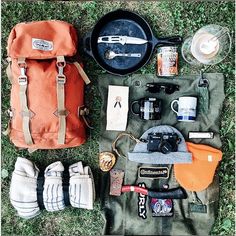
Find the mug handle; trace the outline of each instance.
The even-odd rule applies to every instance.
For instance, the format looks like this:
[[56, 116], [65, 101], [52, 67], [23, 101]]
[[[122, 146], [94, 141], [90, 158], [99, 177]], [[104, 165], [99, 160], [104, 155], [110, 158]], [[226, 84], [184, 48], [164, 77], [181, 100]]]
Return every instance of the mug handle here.
[[174, 109], [174, 106], [173, 108], [175, 101], [179, 106], [179, 101], [177, 100], [173, 100], [171, 103], [171, 107], [172, 111], [174, 111], [178, 116], [178, 112]]
[[131, 112], [135, 115], [139, 115], [139, 113], [135, 113], [133, 109], [133, 106], [137, 103], [139, 103], [139, 101], [133, 101], [131, 105]]

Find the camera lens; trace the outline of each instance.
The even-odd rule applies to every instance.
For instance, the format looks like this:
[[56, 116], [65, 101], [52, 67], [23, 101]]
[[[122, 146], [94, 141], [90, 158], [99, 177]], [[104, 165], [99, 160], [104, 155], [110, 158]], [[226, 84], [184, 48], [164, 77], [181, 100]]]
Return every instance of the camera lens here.
[[172, 151], [172, 147], [170, 143], [166, 141], [163, 141], [160, 149], [163, 154], [167, 154], [171, 152]]

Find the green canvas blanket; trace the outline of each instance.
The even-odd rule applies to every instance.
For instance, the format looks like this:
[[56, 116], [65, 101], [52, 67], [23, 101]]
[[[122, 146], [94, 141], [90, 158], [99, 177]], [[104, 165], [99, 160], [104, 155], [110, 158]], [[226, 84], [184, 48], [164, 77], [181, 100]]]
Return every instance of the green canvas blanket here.
[[[129, 86], [129, 105], [133, 101], [143, 97], [156, 97], [163, 100], [162, 119], [155, 121], [147, 121], [143, 120], [129, 112], [128, 116], [127, 131], [138, 138], [147, 130], [152, 127], [160, 125], [169, 125], [178, 129], [183, 135], [186, 141], [188, 141], [188, 131], [214, 131], [214, 139], [191, 139], [191, 142], [205, 144], [220, 149], [221, 143], [219, 134], [220, 116], [224, 98], [224, 78], [222, 74], [215, 73], [203, 74], [209, 81], [208, 91], [205, 87], [200, 90], [198, 86], [200, 75], [182, 76], [175, 79], [168, 79], [158, 78], [154, 75], [146, 75], [134, 74], [124, 78], [111, 75], [104, 75], [99, 77], [99, 88], [102, 98], [100, 151], [111, 151], [111, 144], [120, 132], [112, 131], [106, 131], [106, 113], [108, 89], [108, 85], [112, 85]], [[191, 192], [187, 191], [188, 199], [173, 200], [174, 204], [174, 212], [172, 217], [153, 217], [148, 198], [146, 202], [146, 219], [141, 218], [138, 214], [138, 194], [133, 192], [125, 193], [118, 197], [109, 195], [109, 173], [102, 173], [101, 184], [101, 201], [105, 222], [103, 234], [120, 235], [208, 235], [211, 229], [217, 215], [218, 208], [219, 186], [217, 173], [213, 182], [206, 190], [199, 192]], [[125, 170], [125, 179], [123, 184], [136, 185], [143, 183], [149, 188], [160, 189], [163, 185], [168, 184], [170, 189], [176, 187], [180, 186], [174, 176], [173, 169], [173, 165], [150, 165], [138, 163], [131, 161], [126, 158], [119, 157], [114, 168]], [[192, 123], [178, 122], [175, 113], [171, 110], [170, 105], [171, 101], [180, 97], [189, 95], [198, 96], [198, 112], [196, 121]], [[154, 167], [169, 167], [170, 175], [168, 179], [154, 179], [140, 178], [138, 175], [138, 168], [143, 166]], [[151, 94], [146, 91], [146, 83], [150, 82], [172, 82], [180, 85], [180, 90], [170, 95], [166, 95], [163, 91], [155, 94]], [[118, 142], [117, 147], [123, 155], [127, 157], [127, 153], [133, 150], [135, 143], [128, 138], [124, 137]]]

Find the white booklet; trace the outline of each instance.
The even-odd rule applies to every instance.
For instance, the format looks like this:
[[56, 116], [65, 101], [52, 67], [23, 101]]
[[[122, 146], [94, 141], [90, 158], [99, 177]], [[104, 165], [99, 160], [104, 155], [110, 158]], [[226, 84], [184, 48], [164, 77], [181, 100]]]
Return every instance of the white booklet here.
[[128, 113], [129, 107], [129, 87], [125, 86], [115, 86], [109, 85], [108, 89], [107, 108], [107, 121], [106, 130], [121, 131], [126, 131]]

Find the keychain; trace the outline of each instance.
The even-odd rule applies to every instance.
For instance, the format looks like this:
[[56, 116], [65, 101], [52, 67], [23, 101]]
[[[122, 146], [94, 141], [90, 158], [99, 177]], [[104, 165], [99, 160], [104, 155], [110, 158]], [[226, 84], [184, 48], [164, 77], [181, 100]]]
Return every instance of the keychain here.
[[196, 192], [192, 192], [192, 197], [193, 199], [191, 203], [189, 203], [189, 211], [193, 213], [207, 213], [207, 206], [204, 204], [202, 202], [198, 197]]
[[119, 134], [112, 144], [112, 149], [114, 153], [111, 152], [101, 152], [99, 155], [99, 166], [101, 170], [105, 172], [110, 171], [115, 164], [116, 162], [116, 156], [113, 154], [115, 153], [118, 157], [124, 157], [118, 151], [116, 147], [116, 144], [119, 139], [124, 136], [128, 136], [129, 137], [137, 143], [141, 142], [143, 142], [136, 138], [132, 135], [128, 133], [123, 132]]
[[209, 83], [208, 79], [204, 78], [204, 74], [203, 76], [204, 71], [202, 69], [200, 72], [200, 78], [198, 84], [199, 102], [199, 112], [205, 114], [209, 113], [208, 112], [209, 106], [209, 91], [208, 86], [209, 88]]

